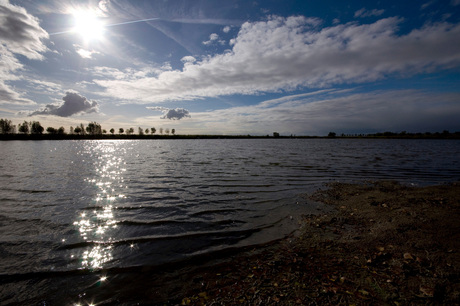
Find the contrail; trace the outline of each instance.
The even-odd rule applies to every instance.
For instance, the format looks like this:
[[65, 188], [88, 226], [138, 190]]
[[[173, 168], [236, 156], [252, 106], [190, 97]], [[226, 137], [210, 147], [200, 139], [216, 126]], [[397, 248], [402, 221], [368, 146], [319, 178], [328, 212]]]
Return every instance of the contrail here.
[[[104, 25], [104, 27], [110, 27], [122, 25], [135, 23], [151, 21], [161, 19], [159, 18], [147, 18], [149, 19], [145, 19], [130, 21], [124, 22], [112, 24]], [[53, 33], [49, 33], [50, 37], [52, 35], [56, 35], [68, 33], [72, 32], [74, 30], [69, 30], [65, 31], [57, 32]]]
[[155, 20], [161, 19], [159, 18], [150, 18], [148, 19], [144, 19], [132, 21], [123, 22], [114, 24], [106, 25], [104, 26], [107, 27], [117, 26], [119, 25], [130, 24], [134, 23], [150, 21]]

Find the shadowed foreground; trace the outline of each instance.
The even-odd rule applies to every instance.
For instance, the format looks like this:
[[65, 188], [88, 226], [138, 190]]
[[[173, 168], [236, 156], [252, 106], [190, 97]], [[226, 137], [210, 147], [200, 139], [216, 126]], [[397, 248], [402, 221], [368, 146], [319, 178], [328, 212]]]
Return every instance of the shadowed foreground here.
[[396, 305], [419, 304], [460, 304], [459, 260], [460, 240], [460, 184], [418, 188], [403, 186], [393, 182], [376, 182], [362, 185], [334, 183], [328, 190], [321, 190], [305, 197], [332, 205], [335, 210], [319, 215], [306, 215], [298, 235], [285, 240], [277, 245], [235, 256], [213, 267], [204, 267], [182, 276], [183, 281], [169, 297], [169, 303], [190, 304], [307, 304], [385, 304]]

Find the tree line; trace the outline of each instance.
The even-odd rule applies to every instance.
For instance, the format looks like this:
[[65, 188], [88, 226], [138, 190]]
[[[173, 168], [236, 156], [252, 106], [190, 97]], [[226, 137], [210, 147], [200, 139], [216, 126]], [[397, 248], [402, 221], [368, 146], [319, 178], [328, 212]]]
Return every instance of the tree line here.
[[[25, 121], [15, 126], [10, 119], [0, 119], [0, 134], [18, 134], [42, 135], [46, 129], [38, 121]], [[95, 136], [100, 135], [107, 134], [107, 130], [102, 128], [100, 124], [96, 122], [91, 122], [86, 126], [82, 123], [76, 127], [70, 126], [69, 133], [67, 133], [64, 127], [55, 128], [53, 127], [47, 127], [46, 132], [51, 135], [64, 135], [68, 134], [73, 135], [91, 135]], [[138, 135], [154, 135], [157, 131], [157, 129], [153, 127], [144, 129], [145, 128], [138, 127], [137, 132]], [[123, 128], [118, 128], [118, 135], [126, 134], [127, 135], [132, 135], [136, 133], [133, 127], [125, 129]], [[158, 129], [159, 134], [164, 135], [162, 134], [169, 135], [170, 134], [175, 135], [176, 131], [175, 129], [163, 128]], [[113, 127], [109, 131], [111, 135], [115, 135], [116, 131]]]

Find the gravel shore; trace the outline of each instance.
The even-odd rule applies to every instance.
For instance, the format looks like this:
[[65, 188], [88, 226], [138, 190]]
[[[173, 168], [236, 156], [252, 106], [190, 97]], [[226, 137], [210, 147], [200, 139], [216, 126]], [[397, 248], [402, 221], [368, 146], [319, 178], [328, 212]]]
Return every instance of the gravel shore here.
[[[455, 183], [436, 186], [418, 187], [405, 186], [391, 181], [379, 181], [362, 184], [334, 183], [305, 197], [310, 201], [322, 202], [334, 208], [329, 211], [316, 215], [303, 216], [299, 231], [295, 235], [273, 245], [235, 255], [212, 265], [206, 265], [181, 274], [181, 280], [174, 291], [163, 291], [166, 304], [204, 305], [231, 304], [264, 305], [271, 304], [294, 305], [353, 305], [390, 305], [437, 304], [460, 305], [460, 276], [459, 272], [460, 256], [460, 183]], [[160, 288], [152, 288], [151, 296], [158, 296]]]

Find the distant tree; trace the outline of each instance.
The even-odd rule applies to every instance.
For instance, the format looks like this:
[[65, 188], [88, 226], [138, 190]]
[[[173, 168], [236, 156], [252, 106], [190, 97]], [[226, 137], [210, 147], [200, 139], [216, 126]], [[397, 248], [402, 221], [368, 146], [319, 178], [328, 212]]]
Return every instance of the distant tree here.
[[80, 133], [81, 135], [85, 135], [86, 134], [85, 130], [86, 130], [84, 125], [83, 124], [82, 122], [79, 127], [80, 127]]
[[334, 132], [329, 132], [328, 137], [334, 138], [335, 136], [336, 138], [336, 133]]
[[160, 134], [163, 134], [163, 128], [160, 128], [159, 131]]
[[119, 128], [119, 134], [123, 134], [124, 133], [124, 129], [123, 128]]
[[156, 130], [153, 126], [151, 129], [150, 127], [151, 133], [151, 134], [155, 134]]
[[61, 127], [58, 128], [57, 132], [60, 136], [61, 135], [65, 134], [65, 128], [61, 126]]
[[70, 128], [69, 132], [70, 134], [74, 134], [74, 129], [71, 125]]
[[107, 134], [107, 130], [105, 129], [103, 129], [102, 132], [103, 134]]
[[133, 134], [134, 133], [134, 129], [132, 128], [130, 128], [126, 130], [126, 134], [129, 135]]
[[81, 134], [82, 132], [82, 130], [80, 126], [78, 126], [74, 129], [74, 133], [77, 134]]
[[172, 129], [171, 130], [172, 135], [175, 135], [175, 129], [174, 128]]
[[146, 129], [145, 130], [145, 134], [149, 134], [150, 130], [148, 128]]
[[114, 129], [115, 128], [111, 128], [110, 131], [110, 132], [113, 136], [115, 131]]
[[37, 134], [41, 135], [43, 133], [44, 129], [38, 121], [33, 121], [31, 125], [31, 134]]
[[15, 128], [15, 126], [13, 125], [11, 120], [5, 119], [0, 119], [0, 133], [4, 134], [13, 133]]
[[169, 128], [166, 128], [165, 130], [165, 134], [169, 135], [170, 131]]
[[281, 136], [280, 135], [278, 132], [274, 132], [273, 135], [273, 137], [277, 138]]
[[90, 122], [86, 128], [87, 133], [91, 135], [100, 135], [102, 134], [102, 130], [101, 125], [96, 122]]
[[140, 135], [144, 135], [144, 131], [143, 128], [139, 127], [138, 128], [138, 134]]
[[46, 130], [48, 134], [57, 134], [57, 130], [56, 129], [52, 127], [48, 127]]
[[23, 124], [19, 124], [18, 127], [19, 132], [24, 134], [28, 134], [29, 132], [29, 122], [25, 121], [24, 120]]

